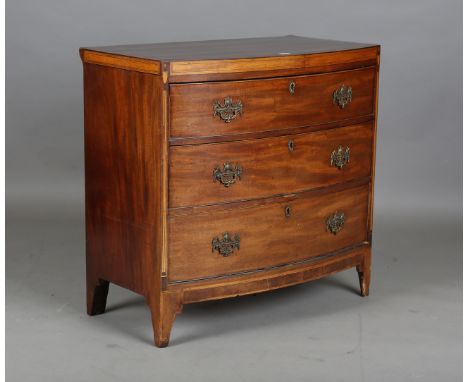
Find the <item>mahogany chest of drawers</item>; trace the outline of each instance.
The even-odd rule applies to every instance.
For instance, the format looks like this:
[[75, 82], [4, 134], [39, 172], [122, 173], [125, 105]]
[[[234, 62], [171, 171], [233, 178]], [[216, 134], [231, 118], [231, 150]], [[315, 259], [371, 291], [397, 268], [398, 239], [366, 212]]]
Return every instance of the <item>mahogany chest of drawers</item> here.
[[144, 296], [151, 311], [155, 344], [160, 347], [167, 346], [173, 321], [184, 304], [261, 292], [320, 278], [356, 266], [362, 296], [368, 295], [370, 278], [374, 167], [380, 46], [289, 36], [285, 37], [86, 48], [80, 50], [84, 72], [87, 284], [87, 310], [90, 315], [104, 313], [110, 281]]

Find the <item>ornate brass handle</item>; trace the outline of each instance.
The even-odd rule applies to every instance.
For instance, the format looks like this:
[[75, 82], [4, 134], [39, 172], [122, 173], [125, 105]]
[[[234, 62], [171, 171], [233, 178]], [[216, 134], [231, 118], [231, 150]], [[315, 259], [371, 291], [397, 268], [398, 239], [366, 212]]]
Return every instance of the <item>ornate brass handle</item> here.
[[291, 95], [294, 95], [295, 93], [295, 89], [296, 85], [294, 81], [292, 79], [289, 84], [289, 91]]
[[214, 116], [220, 117], [224, 122], [229, 123], [235, 118], [239, 115], [242, 114], [243, 108], [241, 101], [233, 102], [231, 97], [226, 97], [222, 105], [220, 101], [216, 101], [213, 106]]
[[344, 228], [345, 220], [346, 220], [344, 212], [335, 212], [334, 214], [330, 215], [327, 219], [326, 224], [327, 230], [331, 233], [335, 235]]
[[224, 232], [221, 239], [217, 237], [213, 238], [212, 243], [212, 252], [217, 251], [224, 257], [231, 256], [236, 248], [240, 251], [240, 236], [237, 234], [235, 234], [232, 239], [228, 232]]
[[239, 165], [234, 166], [228, 162], [223, 164], [223, 169], [216, 167], [213, 172], [213, 181], [216, 182], [218, 181], [226, 187], [230, 187], [230, 185], [241, 179], [242, 174], [243, 170]]
[[348, 86], [345, 86], [344, 84], [334, 91], [333, 96], [333, 103], [343, 109], [346, 105], [352, 101], [352, 87]]
[[331, 166], [334, 166], [341, 170], [344, 167], [349, 163], [350, 159], [350, 148], [348, 147], [345, 149], [340, 145], [337, 149], [332, 151], [331, 156], [330, 162]]

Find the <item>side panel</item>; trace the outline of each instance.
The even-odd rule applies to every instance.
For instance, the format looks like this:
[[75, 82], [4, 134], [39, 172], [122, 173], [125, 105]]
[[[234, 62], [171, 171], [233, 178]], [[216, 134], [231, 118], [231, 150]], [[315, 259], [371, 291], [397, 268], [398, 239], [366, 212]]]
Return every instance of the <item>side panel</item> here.
[[162, 174], [161, 160], [162, 152], [162, 82], [159, 76], [84, 63], [85, 148], [87, 274], [88, 284], [102, 278], [144, 295], [160, 273], [162, 222], [161, 208], [162, 204], [161, 180]]

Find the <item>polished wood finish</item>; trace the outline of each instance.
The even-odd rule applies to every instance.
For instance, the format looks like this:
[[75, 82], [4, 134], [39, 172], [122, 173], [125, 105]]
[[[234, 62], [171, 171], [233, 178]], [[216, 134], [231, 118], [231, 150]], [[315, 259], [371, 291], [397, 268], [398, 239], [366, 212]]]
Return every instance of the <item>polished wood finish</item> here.
[[319, 123], [310, 122], [310, 125], [294, 128], [273, 130], [269, 131], [259, 131], [247, 132], [231, 135], [204, 137], [169, 137], [170, 146], [175, 146], [194, 145], [208, 143], [219, 143], [253, 139], [262, 138], [266, 138], [282, 136], [286, 135], [306, 133], [323, 130], [333, 129], [346, 126], [359, 124], [374, 121], [374, 115], [368, 115], [349, 119], [331, 122]]
[[158, 293], [152, 293], [146, 296], [146, 300], [151, 312], [152, 321], [154, 336], [154, 341], [157, 347], [165, 347], [168, 345], [172, 326], [177, 314], [181, 313], [183, 300], [180, 292], [174, 291], [165, 291]]
[[[171, 137], [216, 136], [223, 136], [249, 132], [267, 131], [305, 126], [312, 122], [316, 123], [336, 121], [373, 114], [373, 106], [375, 79], [375, 68], [367, 68], [359, 70], [309, 76], [289, 77], [277, 79], [171, 85], [171, 110], [170, 114], [171, 126]], [[213, 104], [217, 101], [224, 102], [225, 97], [231, 97], [233, 101], [242, 101], [243, 113], [229, 123], [225, 122], [213, 114]], [[342, 109], [333, 103], [333, 92], [343, 84], [353, 87], [353, 100]], [[295, 84], [295, 93], [290, 95], [289, 85], [292, 80]]]
[[[170, 241], [169, 246], [169, 280], [186, 280], [213, 277], [261, 268], [267, 269], [281, 264], [290, 263], [355, 245], [367, 241], [367, 232], [368, 184], [356, 188], [318, 195], [305, 193], [287, 197], [278, 197], [266, 203], [246, 205], [226, 206], [222, 209], [207, 207], [185, 215], [182, 210], [170, 215], [169, 220]], [[240, 249], [235, 251], [231, 256], [223, 257], [216, 251], [212, 251], [212, 239], [221, 235], [224, 232], [240, 235]], [[336, 211], [344, 212], [346, 217], [345, 227], [336, 235], [327, 231], [326, 220]], [[287, 206], [291, 210], [289, 218], [284, 212]]]
[[371, 44], [367, 44], [289, 35], [288, 36], [215, 40], [177, 42], [163, 43], [122, 45], [93, 48], [88, 48], [100, 53], [112, 54], [149, 60], [175, 62], [215, 60], [227, 61], [231, 59], [249, 59], [258, 62], [252, 58], [278, 57], [304, 55], [315, 55], [325, 53], [342, 54], [350, 50], [364, 49], [378, 46]]
[[[180, 146], [170, 147], [170, 207], [176, 207], [253, 199], [282, 194], [286, 190], [291, 193], [327, 186], [371, 175], [373, 135], [373, 123], [352, 126], [309, 133], [270, 138], [248, 140], [208, 145]], [[239, 165], [243, 170], [241, 178], [229, 187], [213, 180], [213, 170], [218, 167], [222, 169], [225, 162]], [[340, 145], [350, 148], [351, 162], [341, 169], [331, 165], [331, 155]]]
[[[87, 310], [90, 315], [104, 313], [109, 281], [148, 297], [153, 316], [160, 317], [167, 309], [164, 299], [153, 300], [155, 295], [159, 297], [162, 285], [160, 275], [162, 251], [162, 205], [161, 192], [156, 188], [162, 182], [161, 159], [163, 142], [161, 127], [162, 90], [160, 77], [136, 72], [90, 64], [84, 64], [85, 126], [86, 241], [87, 257]], [[164, 345], [165, 337], [160, 334], [155, 336], [156, 344]]]
[[378, 64], [376, 70], [377, 71], [376, 82], [374, 92], [374, 110], [375, 114], [373, 122], [374, 124], [373, 150], [372, 167], [372, 176], [370, 184], [369, 214], [368, 217], [369, 220], [368, 225], [368, 229], [372, 237], [373, 224], [374, 192], [375, 169], [376, 159], [376, 155], [377, 147], [376, 149], [377, 139], [378, 103], [379, 89], [379, 82], [380, 60], [380, 53], [378, 59]]
[[357, 66], [366, 66], [366, 64], [374, 65], [372, 49], [357, 49], [349, 51], [347, 55], [338, 57], [335, 52], [318, 54], [313, 56], [300, 54], [291, 56], [291, 54], [281, 58], [275, 57], [262, 57], [255, 60], [247, 59], [239, 59], [223, 60], [222, 64], [216, 60], [202, 61], [204, 60], [190, 61], [178, 61], [172, 62], [170, 67], [172, 76], [183, 75], [207, 75], [215, 72], [221, 74], [232, 74], [240, 72], [257, 72], [265, 70], [274, 71], [286, 70], [290, 71], [293, 68], [308, 68], [310, 72], [314, 68], [339, 64], [343, 65], [353, 63]]
[[287, 264], [281, 267], [268, 270], [259, 270], [248, 273], [221, 278], [202, 280], [196, 283], [171, 283], [171, 289], [176, 290], [183, 295], [182, 300], [186, 303], [190, 303], [234, 297], [255, 293], [259, 293], [321, 278], [354, 267], [361, 268], [371, 256], [369, 244], [365, 244], [328, 254], [318, 258], [313, 258], [297, 264]]
[[161, 182], [160, 158], [161, 154], [161, 93], [160, 78], [157, 76], [90, 64], [84, 64], [85, 97], [85, 150], [86, 220], [88, 286], [92, 289], [102, 283], [98, 280], [107, 280], [142, 294], [154, 288], [154, 279], [147, 279], [147, 269], [154, 269], [156, 275], [157, 257], [161, 251], [159, 244], [161, 235], [160, 228], [161, 199], [154, 187]]
[[146, 73], [160, 74], [161, 70], [161, 64], [158, 62], [154, 62], [133, 58], [121, 56], [113, 55], [104, 55], [97, 52], [89, 51], [84, 49], [80, 52], [84, 62], [92, 64], [107, 66], [128, 70]]
[[[110, 282], [143, 295], [151, 312], [155, 345], [161, 348], [168, 345], [173, 322], [184, 304], [262, 292], [319, 278], [353, 267], [357, 269], [361, 295], [368, 295], [370, 282], [373, 196], [375, 163], [375, 139], [380, 46], [286, 36], [285, 37], [167, 44], [154, 44], [80, 49], [84, 72], [85, 141], [87, 310], [89, 315], [104, 314]], [[228, 124], [213, 116], [213, 103], [228, 96], [241, 99], [244, 105], [243, 114]], [[242, 177], [228, 188], [213, 181], [213, 170], [226, 162], [242, 165]], [[240, 234], [240, 247], [224, 258], [213, 246], [212, 239], [225, 233]], [[343, 84], [353, 87], [353, 99], [343, 110], [332, 103], [332, 91]], [[340, 146], [350, 147], [350, 162], [341, 170], [330, 165], [330, 154]], [[327, 218], [337, 212], [345, 212], [344, 228], [335, 235], [327, 227]], [[296, 85], [294, 94], [289, 93], [288, 86], [293, 79]]]
[[[86, 62], [90, 59], [108, 65], [127, 69], [130, 61], [136, 61], [132, 70], [148, 72], [149, 67], [153, 74], [160, 74], [159, 64], [168, 63], [168, 82], [184, 82], [218, 80], [245, 78], [246, 74], [251, 78], [258, 78], [341, 70], [375, 65], [380, 46], [375, 45], [293, 36], [278, 37], [183, 42], [150, 44], [140, 44], [87, 48], [81, 48], [82, 59]], [[147, 62], [150, 66], [141, 67], [141, 61]]]

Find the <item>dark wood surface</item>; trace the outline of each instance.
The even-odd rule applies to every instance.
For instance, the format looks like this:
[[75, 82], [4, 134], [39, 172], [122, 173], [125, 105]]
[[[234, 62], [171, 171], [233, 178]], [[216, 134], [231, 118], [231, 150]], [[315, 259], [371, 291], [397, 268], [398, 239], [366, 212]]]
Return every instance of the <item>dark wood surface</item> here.
[[285, 36], [281, 37], [228, 40], [200, 41], [177, 43], [146, 44], [88, 48], [80, 48], [80, 54], [84, 62], [161, 75], [167, 69], [167, 81], [172, 83], [235, 79], [262, 78], [318, 73], [350, 69], [377, 65], [380, 49], [379, 45], [354, 43], [294, 36]]
[[[167, 346], [174, 318], [182, 311], [183, 304], [260, 292], [319, 278], [356, 266], [362, 296], [369, 294], [370, 278], [376, 119], [380, 46], [286, 36], [278, 38], [140, 45], [84, 49], [79, 50], [84, 66], [87, 286], [88, 313], [92, 315], [104, 313], [110, 282], [142, 294], [150, 308], [156, 346]], [[228, 96], [241, 99], [245, 107], [243, 115], [227, 124], [213, 116], [213, 103]], [[243, 166], [243, 178], [227, 189], [212, 180], [212, 170], [228, 161]], [[224, 233], [240, 234], [240, 248], [227, 258], [212, 250], [212, 239]], [[343, 170], [330, 167], [330, 152], [339, 145], [351, 148], [351, 161]], [[353, 101], [342, 110], [332, 103], [332, 92], [343, 83], [353, 87]], [[338, 210], [347, 216], [344, 229], [335, 236], [326, 230], [326, 218]], [[289, 93], [288, 86], [291, 79], [296, 82], [295, 95]], [[289, 140], [294, 140], [294, 150], [287, 149]], [[285, 207], [290, 207], [290, 216], [286, 216]]]
[[[294, 75], [315, 74], [377, 66], [379, 57], [379, 47], [367, 48], [337, 52], [275, 57], [266, 57], [251, 59], [212, 60], [190, 61], [176, 61], [168, 64], [169, 74], [168, 78], [170, 83], [180, 83], [210, 81], [251, 79], [285, 77]], [[140, 66], [139, 62], [135, 63]]]
[[[270, 138], [246, 140], [234, 142], [205, 145], [175, 146], [170, 149], [170, 207], [176, 207], [220, 203], [238, 200], [246, 200], [297, 192], [336, 184], [371, 175], [373, 135], [373, 123], [357, 125], [309, 133]], [[213, 172], [215, 168], [224, 169], [224, 162], [243, 168], [241, 178], [228, 187], [213, 180]], [[331, 152], [337, 150], [340, 145], [350, 148], [350, 162], [341, 169], [331, 165]], [[292, 144], [292, 151], [288, 148]]]
[[161, 187], [163, 174], [162, 168], [165, 140], [163, 132], [163, 88], [160, 77], [148, 74], [89, 64], [84, 64], [84, 72], [86, 221], [87, 310], [90, 315], [104, 313], [109, 282], [116, 284], [144, 295], [151, 310], [155, 332], [155, 343], [159, 346], [167, 346], [172, 321], [168, 318], [173, 317], [177, 309], [169, 295], [162, 295], [161, 274], [163, 243], [163, 195]]
[[232, 142], [236, 141], [263, 138], [277, 137], [281, 136], [297, 134], [301, 134], [332, 129], [371, 122], [373, 123], [374, 119], [374, 114], [348, 119], [330, 122], [318, 123], [311, 121], [310, 125], [297, 127], [293, 128], [264, 131], [257, 131], [245, 132], [237, 134], [212, 136], [208, 137], [175, 137], [169, 138], [170, 146], [185, 146], [209, 143], [215, 143]]
[[161, 142], [160, 131], [161, 115], [157, 106], [161, 101], [161, 89], [159, 77], [151, 75], [100, 66], [85, 64], [84, 69], [85, 117], [85, 159], [87, 260], [89, 283], [94, 284], [99, 277], [143, 294], [152, 286], [153, 280], [147, 280], [147, 269], [154, 269], [157, 263], [155, 258], [158, 254], [158, 223], [161, 213], [161, 205], [155, 185], [160, 183], [161, 172], [160, 168]]
[[[318, 195], [306, 193], [292, 197], [278, 197], [268, 203], [230, 206], [222, 209], [209, 207], [201, 208], [190, 214], [179, 211], [170, 215], [169, 222], [170, 239], [169, 244], [169, 280], [187, 280], [240, 272], [260, 268], [267, 268], [304, 259], [351, 246], [366, 241], [367, 231], [368, 184], [356, 188]], [[223, 257], [216, 251], [212, 251], [212, 238], [221, 237], [224, 232], [240, 235], [240, 249], [235, 251], [231, 256]], [[327, 218], [337, 211], [344, 212], [346, 216], [346, 222], [342, 231], [335, 235], [327, 231], [326, 224]], [[291, 216], [285, 216], [285, 207], [291, 208]]]
[[[360, 70], [339, 72], [330, 74], [284, 78], [278, 79], [171, 85], [170, 90], [171, 111], [170, 109], [171, 137], [201, 137], [238, 134], [249, 132], [256, 132], [305, 126], [312, 122], [317, 123], [334, 121], [372, 114], [375, 82], [375, 69], [369, 68]], [[213, 104], [218, 101], [224, 104], [225, 97], [231, 97], [234, 102], [240, 101], [243, 106], [243, 112], [228, 124], [213, 113]], [[343, 84], [353, 87], [353, 100], [342, 109], [333, 103], [333, 92]], [[289, 86], [291, 81], [295, 81], [295, 93], [290, 95]]]
[[90, 50], [151, 60], [170, 61], [210, 60], [267, 57], [281, 57], [287, 55], [299, 55], [360, 49], [375, 46], [375, 44], [358, 43], [296, 36], [289, 36], [216, 40], [142, 44], [135, 44], [84, 48]]

